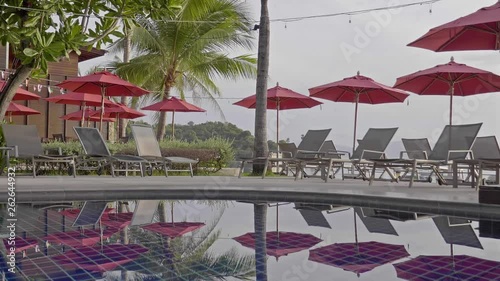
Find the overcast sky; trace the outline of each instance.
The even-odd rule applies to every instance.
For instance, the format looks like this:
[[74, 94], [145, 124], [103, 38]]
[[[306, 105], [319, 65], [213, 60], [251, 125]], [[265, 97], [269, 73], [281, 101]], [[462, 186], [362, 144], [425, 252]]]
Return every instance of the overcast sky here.
[[[297, 21], [285, 23], [277, 22], [271, 24], [270, 65], [268, 87], [273, 87], [278, 82], [282, 86], [307, 95], [309, 88], [355, 75], [357, 71], [379, 82], [392, 86], [398, 77], [447, 62], [454, 56], [457, 62], [500, 74], [500, 53], [493, 51], [435, 53], [431, 51], [405, 46], [410, 42], [421, 36], [431, 28], [471, 13], [482, 7], [494, 4], [497, 0], [443, 0], [431, 5], [419, 5], [396, 10], [350, 16], [341, 16]], [[376, 105], [359, 105], [358, 136], [362, 137], [369, 127], [400, 127], [394, 140], [398, 140], [402, 137], [429, 137], [434, 144], [436, 136], [448, 122], [449, 96], [423, 96], [411, 95], [407, 102], [400, 104]], [[339, 147], [350, 147], [352, 142], [354, 111], [354, 104], [336, 103], [321, 99], [324, 105], [311, 109], [283, 111], [280, 116], [280, 139], [289, 139], [299, 143], [301, 135], [309, 129], [332, 128], [331, 138]], [[420, 2], [419, 0], [319, 0], [313, 1], [291, 0], [271, 0], [269, 4], [270, 19], [344, 12], [391, 5]], [[494, 94], [455, 99], [454, 106], [457, 110], [454, 119], [456, 124], [483, 122], [480, 135], [499, 134], [497, 107], [500, 97]], [[254, 131], [254, 111], [233, 105], [234, 99], [220, 99], [219, 103], [223, 110], [227, 121], [247, 130]], [[242, 98], [255, 93], [255, 80], [242, 80], [237, 82], [218, 81], [218, 84], [225, 98]], [[208, 109], [208, 113], [185, 113], [176, 115], [176, 123], [222, 121], [219, 114], [212, 110], [209, 105], [201, 103]], [[276, 115], [274, 111], [268, 111], [268, 139], [276, 139]], [[255, 19], [259, 18], [260, 0], [247, 1]], [[92, 60], [81, 67], [98, 64], [100, 60]], [[250, 53], [257, 53], [257, 48]]]

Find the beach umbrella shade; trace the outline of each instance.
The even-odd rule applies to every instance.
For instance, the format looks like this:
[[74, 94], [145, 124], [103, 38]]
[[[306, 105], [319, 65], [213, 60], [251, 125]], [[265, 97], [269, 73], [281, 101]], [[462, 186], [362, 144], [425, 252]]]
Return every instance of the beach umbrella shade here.
[[[18, 87], [14, 96], [12, 100], [14, 101], [21, 100], [36, 100], [40, 99], [40, 96], [36, 94], [30, 92], [26, 90], [19, 87]], [[2, 89], [5, 87], [6, 83], [6, 81], [0, 81], [0, 89]]]
[[480, 9], [473, 13], [437, 27], [431, 29], [426, 34], [414, 41], [408, 44], [408, 46], [423, 48], [438, 52], [451, 51], [480, 50], [500, 50], [500, 1], [493, 5]]
[[12, 122], [12, 116], [29, 115], [31, 115], [42, 114], [38, 111], [30, 108], [23, 105], [12, 102], [11, 102], [8, 107], [6, 112], [9, 117], [9, 122]]
[[15, 241], [15, 248], [14, 253], [18, 253], [22, 252], [24, 257], [25, 255], [25, 251], [31, 248], [35, 248], [35, 252], [39, 252], [38, 241], [36, 238], [25, 238], [17, 236], [15, 236], [14, 240], [7, 239], [7, 238], [3, 239], [3, 242], [6, 249], [10, 249], [13, 245], [10, 245], [11, 241]]
[[[276, 143], [279, 143], [279, 112], [283, 110], [311, 108], [316, 106], [322, 104], [322, 103], [314, 99], [291, 90], [283, 87], [280, 87], [278, 82], [276, 86], [267, 90], [267, 109], [276, 110], [277, 117], [276, 132]], [[240, 106], [253, 109], [256, 107], [256, 95], [251, 95], [233, 104]]]
[[372, 241], [370, 242], [348, 243], [338, 243], [315, 249], [309, 251], [309, 260], [336, 267], [359, 274], [370, 271], [377, 267], [410, 256], [403, 245], [394, 245]]
[[359, 103], [372, 104], [401, 103], [409, 96], [404, 91], [381, 84], [368, 77], [362, 75], [358, 72], [356, 76], [345, 78], [342, 80], [315, 87], [309, 89], [310, 96], [330, 100], [336, 102], [344, 102], [355, 103], [354, 129], [353, 140], [353, 152], [354, 152], [356, 144], [357, 123], [358, 113], [358, 107]]
[[[289, 254], [299, 252], [310, 248], [322, 241], [322, 240], [310, 234], [306, 234], [291, 232], [278, 232], [275, 231], [271, 232], [266, 232], [266, 245], [267, 255], [273, 256], [277, 259], [280, 257], [285, 256]], [[246, 234], [233, 238], [242, 245], [249, 248], [255, 249], [255, 233], [246, 233]]]
[[174, 97], [170, 98], [145, 107], [140, 109], [147, 110], [165, 112], [172, 112], [172, 138], [175, 138], [174, 127], [175, 112], [203, 112], [207, 111], [203, 109], [178, 98]]
[[[104, 117], [104, 98], [107, 96], [133, 96], [135, 97], [144, 95], [149, 92], [129, 82], [122, 79], [116, 75], [106, 71], [101, 71], [86, 76], [70, 78], [58, 84], [57, 86], [71, 91], [101, 95], [102, 100], [101, 105], [101, 119]], [[100, 131], [102, 131], [102, 120], [101, 122]]]
[[418, 281], [443, 280], [469, 280], [482, 281], [499, 280], [500, 276], [500, 262], [483, 259], [466, 255], [448, 256], [430, 256], [422, 255], [410, 260], [399, 263], [393, 265], [397, 273], [397, 277], [405, 280]]
[[115, 106], [108, 109], [106, 109], [105, 116], [108, 117], [120, 119], [133, 119], [145, 116], [145, 114], [141, 112], [134, 109], [130, 108], [125, 105], [121, 103], [115, 103]]
[[103, 214], [101, 220], [101, 224], [110, 228], [121, 229], [129, 225], [130, 225], [133, 216], [133, 212], [117, 213], [109, 212]]
[[100, 247], [80, 247], [69, 251], [63, 254], [52, 257], [53, 260], [64, 267], [75, 269], [80, 269], [92, 272], [103, 272], [110, 271], [123, 264], [125, 264], [138, 258], [149, 251], [148, 249], [140, 245], [136, 244], [123, 245], [121, 244], [111, 244]]
[[101, 119], [99, 115], [98, 117], [99, 112], [90, 108], [86, 108], [83, 110], [81, 110], [61, 116], [60, 118], [66, 120], [79, 121], [81, 122], [83, 115], [84, 120], [90, 121], [101, 122], [113, 122], [116, 120], [113, 118], [107, 117], [103, 117], [101, 121]]
[[93, 94], [77, 92], [71, 92], [64, 94], [48, 98], [44, 98], [49, 102], [60, 104], [77, 105], [84, 107], [82, 109], [81, 121], [80, 126], [83, 127], [83, 123], [85, 119], [85, 115], [83, 110], [84, 110], [89, 106], [101, 106], [104, 100], [104, 107], [117, 107], [119, 106], [108, 99], [100, 97], [100, 96]]
[[450, 104], [449, 125], [452, 125], [453, 115], [453, 96], [466, 96], [500, 91], [500, 77], [488, 71], [475, 68], [463, 64], [455, 63], [453, 56], [449, 63], [439, 65], [404, 76], [398, 78], [394, 86], [396, 88], [409, 91], [421, 95], [450, 95]]

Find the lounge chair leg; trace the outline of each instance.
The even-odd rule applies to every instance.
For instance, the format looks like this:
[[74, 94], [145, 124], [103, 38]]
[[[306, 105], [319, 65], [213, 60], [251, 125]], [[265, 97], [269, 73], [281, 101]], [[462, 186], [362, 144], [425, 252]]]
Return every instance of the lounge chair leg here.
[[164, 164], [164, 167], [165, 175], [168, 179], [168, 164], [165, 160], [163, 164]]
[[296, 167], [295, 177], [295, 181], [297, 181], [300, 175], [302, 167], [301, 169], [301, 164], [302, 163], [298, 162], [295, 167]]
[[37, 177], [36, 176], [36, 163], [34, 157], [32, 157], [33, 174], [33, 178]]
[[192, 178], [194, 176], [193, 172], [193, 168], [191, 163], [189, 163], [190, 174]]
[[369, 186], [371, 186], [375, 177], [376, 165], [377, 165], [375, 161], [373, 164], [372, 172], [370, 176], [369, 182]]
[[269, 162], [267, 158], [265, 161], [264, 169], [262, 175], [262, 179], [264, 179], [266, 175], [268, 167]]
[[240, 169], [238, 174], [238, 178], [241, 178], [242, 173], [244, 168], [244, 166], [246, 162], [247, 161], [243, 160], [241, 162]]
[[71, 164], [73, 171], [73, 177], [76, 178], [76, 171], [77, 173], [76, 169], [76, 165], [74, 159], [71, 163]]
[[479, 189], [479, 187], [483, 180], [483, 171], [482, 164], [483, 163], [479, 162], [479, 168], [478, 177], [476, 185], [476, 191], [480, 190]]
[[329, 182], [328, 181], [329, 176], [332, 170], [333, 161], [334, 160], [330, 159], [329, 162], [325, 178], [325, 183]]
[[112, 177], [116, 177], [114, 167], [114, 163], [115, 162], [111, 161], [109, 163], [111, 171]]
[[412, 170], [410, 178], [410, 182], [408, 187], [411, 188], [413, 186], [415, 174], [417, 169], [417, 162], [415, 159], [412, 164], [412, 168], [411, 168]]
[[144, 172], [142, 163], [139, 163], [140, 173], [141, 177], [144, 177]]

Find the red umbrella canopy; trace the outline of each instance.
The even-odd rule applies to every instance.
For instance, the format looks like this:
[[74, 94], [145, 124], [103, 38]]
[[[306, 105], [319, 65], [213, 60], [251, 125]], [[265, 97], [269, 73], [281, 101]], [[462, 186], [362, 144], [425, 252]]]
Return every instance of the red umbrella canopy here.
[[371, 241], [372, 242], [350, 243], [338, 243], [315, 249], [309, 251], [309, 260], [340, 268], [359, 274], [370, 271], [376, 267], [410, 256], [403, 245], [394, 245]]
[[8, 115], [30, 115], [41, 114], [39, 111], [32, 109], [23, 105], [18, 104], [13, 102], [11, 102], [8, 107], [7, 111], [6, 111]]
[[207, 111], [203, 109], [187, 102], [183, 100], [181, 100], [175, 97], [171, 97], [171, 98], [159, 102], [142, 108], [142, 110], [163, 111], [187, 112], [204, 112]]
[[[36, 100], [40, 99], [40, 96], [36, 94], [30, 92], [19, 87], [20, 88], [17, 88], [16, 92], [12, 100], [16, 101], [17, 100]], [[2, 89], [5, 87], [6, 83], [6, 81], [0, 81], [0, 89]]]
[[346, 78], [342, 80], [335, 82], [315, 87], [309, 89], [310, 96], [321, 98], [337, 102], [350, 102], [355, 103], [358, 95], [359, 98], [359, 103], [376, 104], [402, 102], [409, 96], [404, 91], [398, 90], [379, 83], [368, 77], [363, 76], [358, 73], [356, 76]]
[[[44, 99], [48, 101], [60, 104], [79, 105], [83, 105], [85, 102], [85, 106], [101, 106], [102, 101], [102, 97], [94, 94], [85, 93], [77, 92], [72, 92], [64, 94]], [[107, 107], [117, 107], [117, 105], [108, 99], [104, 98], [104, 105]], [[105, 111], [107, 112], [109, 110], [109, 109]]]
[[148, 93], [149, 92], [129, 82], [122, 79], [116, 75], [106, 71], [101, 72], [96, 72], [92, 74], [80, 77], [76, 77], [68, 79], [58, 84], [59, 87], [75, 92], [80, 92], [94, 94], [103, 94], [102, 90], [104, 90], [104, 96], [140, 96]]
[[[277, 84], [275, 87], [268, 89], [267, 94], [267, 109], [274, 109], [285, 110], [290, 109], [311, 108], [318, 105], [322, 104], [322, 102], [317, 101], [307, 96], [298, 93], [286, 88], [281, 87]], [[253, 95], [233, 104], [248, 108], [256, 108], [256, 95]]]
[[500, 50], [500, 1], [491, 6], [483, 8], [473, 13], [432, 29], [418, 39], [408, 44], [410, 46], [427, 49], [439, 52], [448, 51], [479, 50]]
[[[100, 119], [98, 115], [101, 111], [97, 111], [90, 108], [86, 108], [85, 110], [81, 110], [59, 117], [62, 119], [66, 120], [81, 121], [82, 119], [82, 114], [84, 119], [85, 120], [99, 122], [100, 122]], [[108, 117], [104, 117], [102, 122], [113, 122], [116, 121], [112, 118]]]
[[133, 119], [145, 116], [145, 114], [134, 109], [130, 108], [125, 105], [121, 103], [116, 103], [117, 106], [116, 106], [112, 108], [106, 109], [105, 115], [106, 117], [117, 118], [115, 117], [126, 119]]
[[464, 64], [456, 63], [452, 57], [450, 62], [446, 64], [442, 64], [425, 70], [420, 71], [398, 78], [394, 87], [412, 92], [421, 95], [450, 95], [450, 90], [453, 89], [453, 96], [463, 96], [500, 91], [500, 77], [490, 72], [468, 66]]
[[[307, 249], [313, 246], [322, 241], [322, 240], [310, 234], [306, 234], [291, 232], [275, 232], [266, 232], [266, 236], [267, 254], [276, 258]], [[255, 233], [248, 233], [241, 236], [232, 239], [234, 239], [242, 245], [249, 248], [255, 249]]]

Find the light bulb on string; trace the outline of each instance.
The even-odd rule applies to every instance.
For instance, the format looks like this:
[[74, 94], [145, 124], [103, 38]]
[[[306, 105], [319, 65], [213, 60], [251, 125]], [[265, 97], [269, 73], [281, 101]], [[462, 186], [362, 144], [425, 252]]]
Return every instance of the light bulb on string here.
[[428, 6], [430, 6], [429, 9], [429, 14], [432, 14], [432, 3]]
[[349, 23], [353, 22], [351, 20], [351, 15], [349, 15]]

